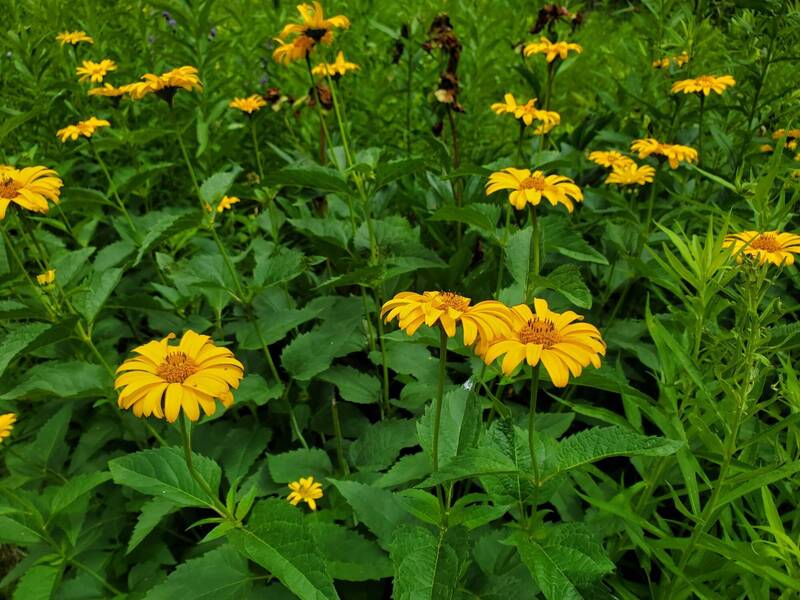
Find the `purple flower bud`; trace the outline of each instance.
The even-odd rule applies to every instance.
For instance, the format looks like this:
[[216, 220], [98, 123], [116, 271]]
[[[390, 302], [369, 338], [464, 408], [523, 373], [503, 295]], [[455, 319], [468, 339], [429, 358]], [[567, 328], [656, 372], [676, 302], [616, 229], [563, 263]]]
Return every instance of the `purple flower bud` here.
[[177, 23], [175, 19], [170, 18], [170, 19], [167, 20], [167, 23], [170, 28], [175, 29], [177, 25]]

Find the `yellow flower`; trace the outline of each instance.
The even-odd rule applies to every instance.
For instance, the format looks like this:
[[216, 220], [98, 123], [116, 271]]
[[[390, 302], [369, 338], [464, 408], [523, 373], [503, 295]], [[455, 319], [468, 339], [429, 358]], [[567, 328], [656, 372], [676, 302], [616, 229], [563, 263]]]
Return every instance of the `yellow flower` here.
[[768, 144], [761, 144], [759, 148], [760, 152], [765, 153], [770, 153], [774, 151], [774, 149], [772, 145]]
[[259, 110], [266, 105], [266, 102], [261, 95], [254, 94], [245, 98], [236, 97], [229, 102], [229, 107], [251, 114]]
[[103, 86], [89, 89], [87, 93], [91, 96], [96, 96], [111, 97], [113, 98], [121, 96], [128, 93], [128, 87], [124, 86], [116, 87], [109, 83], [105, 83]]
[[566, 59], [570, 50], [578, 53], [582, 53], [582, 47], [575, 43], [570, 43], [563, 41], [553, 43], [543, 35], [538, 42], [534, 42], [527, 44], [524, 48], [524, 55], [527, 57], [536, 54], [545, 54], [548, 63], [553, 62], [557, 56], [562, 60]]
[[542, 299], [534, 299], [534, 312], [525, 304], [512, 307], [513, 321], [509, 334], [492, 342], [483, 358], [487, 364], [492, 364], [500, 355], [505, 355], [500, 368], [509, 376], [523, 360], [533, 367], [541, 362], [549, 375], [552, 382], [558, 387], [566, 386], [570, 376], [576, 377], [580, 375], [583, 368], [590, 364], [599, 369], [601, 362], [600, 356], [605, 355], [606, 347], [597, 328], [590, 324], [576, 323], [584, 318], [570, 310], [560, 314], [550, 310], [546, 301]]
[[72, 32], [63, 32], [56, 36], [56, 41], [57, 39], [62, 47], [66, 42], [74, 46], [81, 42], [85, 42], [93, 45], [94, 40], [83, 31], [74, 31]]
[[794, 254], [800, 253], [800, 236], [795, 234], [776, 231], [761, 232], [753, 231], [746, 231], [735, 234], [727, 235], [722, 246], [732, 248], [738, 262], [742, 262], [742, 254], [750, 256], [758, 260], [758, 263], [762, 265], [768, 262], [778, 266], [794, 264], [795, 260]]
[[316, 500], [323, 498], [323, 493], [322, 486], [319, 482], [315, 482], [313, 475], [306, 478], [300, 478], [298, 481], [287, 484], [291, 491], [286, 499], [294, 506], [297, 506], [301, 501], [306, 503], [313, 512], [317, 509]]
[[19, 169], [5, 169], [0, 172], [0, 220], [5, 218], [8, 206], [12, 202], [27, 210], [39, 213], [46, 213], [49, 208], [47, 200], [57, 203], [59, 202], [60, 188], [64, 185], [56, 172], [43, 166], [38, 166]]
[[202, 91], [203, 87], [197, 75], [198, 71], [194, 66], [183, 66], [166, 72], [160, 75], [148, 73], [140, 77], [141, 81], [122, 86], [133, 100], [139, 100], [151, 93], [156, 93], [166, 101], [171, 103], [172, 98], [178, 89], [183, 89], [187, 91]]
[[380, 316], [387, 322], [399, 317], [399, 325], [409, 336], [414, 334], [421, 325], [425, 324], [432, 328], [438, 322], [448, 337], [455, 337], [457, 324], [462, 324], [464, 344], [468, 346], [478, 341], [479, 346], [487, 343], [508, 329], [508, 308], [500, 302], [491, 300], [480, 302], [474, 306], [470, 305], [470, 299], [451, 292], [427, 291], [422, 294], [411, 292], [400, 292], [382, 306]]
[[[273, 58], [277, 61], [286, 64], [294, 60], [305, 58], [313, 47], [319, 42], [329, 46], [334, 38], [332, 29], [337, 28], [347, 29], [350, 25], [349, 19], [343, 15], [335, 16], [329, 19], [325, 19], [322, 6], [318, 1], [314, 1], [313, 5], [305, 4], [298, 5], [297, 9], [302, 19], [302, 23], [291, 23], [284, 26], [277, 38], [282, 45], [274, 51]], [[297, 36], [289, 43], [284, 43], [291, 34]]]
[[641, 185], [654, 181], [655, 169], [648, 165], [640, 166], [633, 162], [620, 166], [614, 168], [605, 181], [607, 184], [630, 185], [636, 184]]
[[200, 418], [200, 407], [207, 416], [216, 413], [216, 399], [220, 400], [225, 407], [229, 407], [234, 400], [230, 388], [237, 388], [243, 376], [243, 366], [228, 348], [215, 346], [209, 337], [187, 330], [176, 347], [168, 344], [176, 335], [171, 334], [159, 341], [152, 341], [133, 349], [139, 356], [126, 360], [116, 371], [120, 373], [115, 382], [115, 388], [124, 387], [118, 398], [118, 405], [124, 409], [132, 409], [136, 417], [152, 415], [174, 423], [181, 411], [193, 422]]
[[579, 187], [569, 178], [558, 175], [551, 175], [545, 176], [542, 171], [531, 172], [527, 169], [508, 168], [498, 172], [492, 173], [486, 185], [486, 196], [500, 190], [512, 190], [509, 196], [509, 202], [519, 210], [524, 209], [527, 203], [535, 206], [539, 205], [544, 196], [554, 207], [559, 203], [564, 204], [569, 212], [573, 212], [574, 208], [573, 200], [580, 203], [583, 199], [583, 194]]
[[14, 413], [7, 413], [0, 415], [0, 442], [5, 439], [9, 437], [14, 427], [17, 418]]
[[693, 93], [702, 94], [707, 97], [712, 91], [720, 95], [729, 87], [734, 86], [736, 82], [733, 77], [729, 75], [725, 75], [717, 77], [710, 75], [703, 75], [693, 79], [688, 79], [676, 82], [672, 87], [671, 92], [674, 93], [682, 92], [686, 94]]
[[667, 160], [671, 168], [676, 169], [681, 162], [697, 162], [698, 158], [698, 154], [696, 150], [687, 146], [675, 144], [666, 144], [659, 142], [654, 138], [636, 139], [632, 144], [630, 149], [634, 152], [638, 152], [640, 159], [652, 155], [657, 155], [664, 156]]
[[51, 269], [47, 271], [36, 276], [37, 281], [40, 285], [44, 286], [52, 284], [55, 280], [55, 270]]
[[666, 69], [673, 63], [680, 67], [681, 67], [688, 63], [689, 59], [688, 53], [684, 51], [680, 55], [664, 57], [664, 58], [653, 61], [652, 67], [658, 69]]
[[237, 197], [224, 196], [220, 201], [216, 209], [217, 212], [220, 213], [227, 209], [231, 208], [233, 204], [240, 202], [240, 199]]
[[792, 129], [788, 130], [782, 129], [777, 129], [772, 135], [772, 139], [779, 139], [785, 136], [790, 139], [800, 138], [800, 129]]
[[503, 102], [493, 103], [490, 108], [498, 115], [509, 113], [513, 114], [517, 109], [518, 105], [514, 96], [510, 93], [505, 93]]
[[558, 112], [539, 109], [536, 106], [537, 99], [533, 98], [525, 103], [518, 103], [512, 94], [508, 93], [504, 95], [504, 102], [493, 103], [490, 107], [497, 115], [508, 114], [512, 114], [516, 119], [520, 119], [526, 126], [530, 126], [534, 121], [541, 121], [534, 132], [537, 134], [541, 134], [549, 132], [552, 128], [560, 122], [560, 116]]
[[628, 166], [632, 164], [635, 164], [633, 160], [617, 151], [612, 150], [610, 151], [593, 151], [588, 155], [589, 160], [601, 166], [614, 169]]
[[111, 126], [108, 120], [102, 119], [98, 119], [95, 117], [90, 117], [88, 120], [81, 121], [74, 125], [69, 125], [57, 131], [57, 135], [63, 144], [69, 139], [73, 141], [77, 140], [79, 136], [83, 136], [89, 138], [93, 135], [98, 128]]
[[322, 63], [313, 67], [312, 74], [322, 76], [340, 77], [351, 71], [358, 70], [359, 66], [356, 64], [345, 60], [343, 52], [339, 51], [337, 55], [334, 63]]
[[103, 59], [98, 63], [88, 60], [81, 61], [83, 66], [76, 69], [76, 74], [80, 75], [79, 81], [84, 82], [89, 81], [93, 83], [98, 83], [102, 82], [107, 73], [117, 69], [117, 65], [114, 61], [107, 59]]
[[160, 77], [163, 88], [172, 89], [176, 89], [180, 88], [186, 91], [202, 91], [203, 87], [198, 75], [198, 69], [192, 66], [182, 66], [163, 73]]

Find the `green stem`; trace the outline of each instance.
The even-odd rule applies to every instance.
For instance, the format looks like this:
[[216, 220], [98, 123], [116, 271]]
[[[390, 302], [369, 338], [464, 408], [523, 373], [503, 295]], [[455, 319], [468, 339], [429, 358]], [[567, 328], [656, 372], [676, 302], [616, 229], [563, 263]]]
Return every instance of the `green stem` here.
[[[384, 338], [384, 330], [383, 321], [378, 314], [378, 341], [380, 348], [381, 358], [382, 364], [383, 400], [385, 408], [384, 409], [387, 415], [388, 416], [391, 411], [390, 398], [389, 379], [388, 364]], [[380, 308], [380, 304], [379, 300], [377, 304]], [[378, 299], [376, 294], [376, 302]]]
[[509, 202], [505, 207], [505, 211], [506, 216], [501, 250], [500, 263], [498, 267], [498, 272], [495, 295], [493, 296], [497, 299], [502, 286], [504, 271], [506, 246], [508, 242], [511, 219], [512, 206]]
[[137, 229], [121, 198], [118, 193], [114, 182], [106, 165], [93, 141], [90, 138], [89, 144], [99, 165], [105, 176], [111, 191], [115, 199], [117, 206], [122, 213], [131, 228], [132, 232], [136, 235]]
[[231, 518], [225, 506], [220, 501], [218, 497], [200, 474], [194, 469], [191, 446], [191, 438], [185, 422], [185, 416], [182, 411], [179, 418], [180, 427], [180, 431], [185, 458], [188, 470], [193, 478], [208, 496], [211, 502], [209, 506], [224, 518]]
[[[330, 140], [330, 136], [328, 131], [325, 117], [319, 95], [316, 82], [313, 75], [311, 63], [309, 55], [306, 53], [306, 64], [310, 82], [318, 111], [321, 129], [321, 131], [324, 136], [324, 140]], [[335, 151], [333, 157], [337, 167], [341, 170], [341, 168], [338, 164], [338, 162]], [[324, 159], [324, 154], [322, 154], [320, 159]], [[323, 147], [321, 142], [321, 148]]]
[[331, 406], [332, 418], [336, 442], [337, 459], [339, 464], [340, 471], [346, 476], [350, 476], [350, 470], [344, 455], [343, 446], [343, 438], [335, 394], [332, 394], [331, 399]]
[[258, 172], [260, 180], [264, 180], [264, 174], [260, 152], [257, 131], [255, 120], [254, 116], [250, 116], [251, 131], [254, 150], [255, 155], [257, 164]]
[[549, 110], [551, 100], [552, 96], [553, 87], [555, 76], [555, 69], [556, 61], [548, 62], [547, 72], [547, 76], [545, 96], [544, 103], [544, 110]]
[[634, 255], [636, 257], [638, 257], [643, 249], [651, 230], [652, 222], [652, 218], [659, 174], [662, 162], [659, 162], [655, 170], [653, 181], [651, 184], [650, 193], [649, 195], [645, 220], [642, 226]]
[[[698, 127], [698, 166], [703, 160], [703, 143], [705, 102], [705, 95], [699, 94], [700, 105]], [[699, 171], [696, 175], [699, 183]]]
[[[528, 441], [534, 475], [534, 485], [538, 491], [540, 478], [539, 467], [535, 447], [535, 422], [539, 384], [540, 366], [539, 362], [535, 366], [531, 367], [530, 397], [530, 402], [528, 420]], [[536, 508], [535, 503], [533, 507], [534, 513]]]
[[444, 329], [440, 325], [439, 364], [439, 379], [435, 401], [434, 412], [434, 425], [432, 445], [433, 463], [433, 474], [437, 473], [439, 464], [439, 458], [438, 454], [439, 444], [439, 435], [442, 407], [443, 396], [446, 374], [447, 352], [447, 335]]
[[57, 314], [46, 298], [46, 296], [41, 287], [36, 284], [26, 269], [22, 261], [17, 252], [14, 244], [7, 232], [5, 227], [0, 227], [5, 243], [5, 247], [9, 250], [22, 273], [33, 291], [33, 293], [41, 303], [51, 320], [55, 320]]
[[[460, 163], [460, 154], [457, 131], [456, 122], [454, 115], [454, 111], [447, 105], [447, 112], [451, 134], [453, 159], [452, 160], [452, 167], [454, 171], [458, 170]], [[463, 180], [459, 177], [452, 182], [456, 207], [460, 208], [462, 203], [463, 189]], [[462, 224], [459, 220], [457, 224], [456, 235], [456, 243], [460, 246], [462, 234]]]
[[[539, 276], [541, 267], [540, 246], [540, 230], [537, 217], [536, 207], [533, 205], [529, 205], [530, 207], [531, 224], [532, 228], [531, 241], [532, 273], [535, 277]], [[527, 288], [524, 292], [524, 300], [527, 300], [528, 291]]]
[[89, 567], [73, 559], [68, 559], [68, 563], [85, 572], [97, 581], [110, 592], [116, 596], [124, 596], [125, 594], [109, 583], [104, 578]]
[[412, 104], [413, 61], [413, 54], [409, 43], [408, 52], [407, 74], [406, 87], [406, 125], [404, 134], [406, 145], [406, 151], [408, 156], [411, 156], [412, 152], [411, 120]]

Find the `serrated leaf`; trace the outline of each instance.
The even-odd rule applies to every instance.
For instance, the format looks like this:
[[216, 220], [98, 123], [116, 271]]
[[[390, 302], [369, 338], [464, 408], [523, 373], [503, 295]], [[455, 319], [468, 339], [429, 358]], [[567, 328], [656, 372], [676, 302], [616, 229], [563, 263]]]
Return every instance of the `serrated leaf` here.
[[96, 317], [119, 282], [123, 273], [122, 268], [113, 268], [101, 273], [93, 272], [89, 282], [89, 289], [78, 294], [73, 301], [76, 310], [89, 322], [93, 322]]
[[[144, 450], [111, 460], [108, 464], [115, 483], [133, 488], [141, 493], [166, 499], [178, 506], [189, 507], [209, 507], [211, 500], [201, 486], [192, 476], [186, 464], [182, 449], [174, 447], [163, 447], [158, 449]], [[213, 460], [193, 453], [193, 466], [214, 492], [220, 487], [221, 469]]]
[[368, 540], [356, 532], [336, 524], [319, 521], [313, 521], [309, 523], [309, 528], [333, 578], [348, 581], [363, 581], [380, 579], [392, 576], [392, 566], [388, 556], [374, 541]]
[[516, 546], [522, 560], [529, 570], [541, 592], [547, 600], [584, 600], [584, 598], [565, 573], [561, 565], [549, 554], [545, 548], [536, 541], [528, 538], [522, 533], [517, 533], [508, 538], [510, 543]]
[[78, 396], [87, 397], [106, 394], [111, 387], [111, 380], [105, 368], [94, 364], [76, 361], [54, 362], [37, 364], [26, 371], [23, 379], [18, 385], [0, 396], [3, 399], [16, 399], [20, 398], [33, 399], [44, 394], [52, 397], [69, 398]]
[[318, 480], [323, 480], [334, 472], [330, 458], [326, 452], [319, 448], [310, 448], [308, 449], [299, 449], [279, 454], [269, 455], [267, 461], [270, 475], [276, 483], [287, 483], [312, 475]]
[[363, 432], [359, 438], [349, 447], [350, 460], [361, 470], [379, 471], [391, 465], [403, 449], [417, 445], [417, 439], [415, 433], [415, 424], [413, 420], [385, 419], [373, 424]]
[[[480, 403], [476, 395], [462, 386], [449, 391], [444, 395], [443, 400], [439, 437], [438, 465], [445, 465], [454, 457], [475, 446], [480, 428]], [[434, 407], [429, 405], [417, 426], [419, 441], [428, 456], [432, 457], [432, 450]]]
[[19, 354], [25, 350], [30, 346], [38, 339], [53, 328], [51, 324], [31, 322], [23, 324], [8, 331], [2, 340], [0, 340], [0, 376], [4, 373], [9, 363]]
[[453, 458], [448, 464], [439, 468], [438, 472], [434, 473], [417, 487], [431, 487], [441, 483], [491, 475], [525, 475], [518, 471], [517, 466], [502, 453], [494, 448], [484, 446], [476, 448], [468, 449], [462, 454]]
[[334, 384], [337, 388], [342, 398], [347, 401], [359, 404], [369, 404], [379, 402], [381, 390], [381, 382], [377, 377], [360, 371], [352, 367], [346, 366], [334, 366], [317, 376], [317, 379]]
[[105, 472], [85, 473], [77, 475], [61, 486], [56, 492], [52, 500], [50, 508], [51, 514], [54, 515], [67, 508], [74, 502], [83, 496], [90, 493], [94, 488], [111, 479], [111, 473]]
[[33, 544], [44, 541], [44, 540], [38, 533], [27, 526], [12, 518], [7, 516], [0, 516], [0, 542], [4, 543], [24, 545]]
[[137, 266], [141, 261], [145, 254], [152, 250], [155, 246], [165, 239], [192, 226], [196, 226], [199, 221], [196, 211], [186, 209], [180, 210], [170, 209], [151, 214], [158, 214], [158, 218], [149, 223], [144, 236], [141, 241], [137, 255], [132, 266]]
[[127, 547], [126, 554], [130, 554], [158, 525], [164, 517], [171, 513], [176, 511], [177, 507], [170, 501], [163, 498], [156, 497], [148, 501], [143, 505]]
[[400, 499], [392, 492], [367, 485], [359, 482], [329, 479], [330, 483], [334, 485], [353, 509], [358, 519], [366, 525], [376, 536], [383, 547], [388, 547], [395, 531], [401, 524], [412, 524], [415, 520], [405, 509]]
[[351, 192], [345, 179], [338, 171], [312, 163], [288, 167], [269, 173], [265, 178], [265, 184], [270, 185], [296, 186], [324, 191], [346, 194]]
[[439, 221], [460, 222], [486, 231], [490, 231], [494, 229], [494, 224], [483, 213], [468, 206], [463, 207], [451, 206], [442, 206], [428, 219], [432, 221]]
[[228, 170], [218, 172], [212, 175], [203, 182], [200, 187], [200, 199], [214, 208], [230, 188], [236, 177], [243, 170], [237, 165]]
[[61, 567], [48, 565], [36, 565], [26, 571], [19, 581], [14, 591], [13, 600], [50, 600], [61, 577]]
[[392, 597], [396, 600], [452, 600], [455, 596], [462, 564], [465, 559], [466, 550], [464, 540], [454, 535], [453, 530], [440, 530], [435, 534], [421, 526], [403, 526], [398, 529], [391, 544], [390, 550], [395, 572]]
[[534, 277], [533, 282], [535, 286], [555, 291], [561, 294], [570, 302], [581, 308], [590, 309], [592, 304], [592, 296], [590, 290], [586, 285], [577, 266], [570, 264], [566, 264], [558, 267], [546, 276], [542, 277]]

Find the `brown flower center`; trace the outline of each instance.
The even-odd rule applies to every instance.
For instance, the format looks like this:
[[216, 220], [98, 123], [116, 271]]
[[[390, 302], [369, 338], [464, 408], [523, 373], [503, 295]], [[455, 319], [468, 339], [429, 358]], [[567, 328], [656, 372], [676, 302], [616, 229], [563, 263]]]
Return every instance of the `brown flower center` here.
[[438, 307], [439, 309], [444, 310], [451, 308], [464, 313], [469, 307], [469, 300], [466, 298], [452, 292], [444, 292], [437, 295]]
[[518, 333], [519, 340], [524, 344], [538, 344], [544, 346], [544, 348], [549, 348], [559, 341], [559, 335], [553, 322], [548, 319], [540, 319], [534, 316], [534, 319], [528, 321], [527, 323]]
[[307, 28], [305, 31], [305, 35], [310, 38], [316, 42], [320, 42], [325, 35], [330, 31], [324, 28]]
[[781, 244], [776, 239], [774, 235], [768, 234], [762, 234], [753, 240], [750, 246], [752, 249], [761, 250], [768, 252], [776, 252], [781, 250]]
[[16, 198], [19, 194], [19, 189], [23, 188], [22, 184], [9, 177], [0, 177], [0, 198], [11, 199]]
[[546, 184], [545, 179], [542, 175], [534, 174], [521, 181], [519, 185], [521, 189], [534, 189], [540, 191], [544, 191]]
[[178, 351], [169, 353], [161, 364], [157, 369], [157, 375], [169, 383], [182, 383], [193, 374], [199, 370], [196, 363], [183, 352]]

